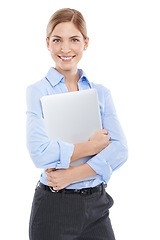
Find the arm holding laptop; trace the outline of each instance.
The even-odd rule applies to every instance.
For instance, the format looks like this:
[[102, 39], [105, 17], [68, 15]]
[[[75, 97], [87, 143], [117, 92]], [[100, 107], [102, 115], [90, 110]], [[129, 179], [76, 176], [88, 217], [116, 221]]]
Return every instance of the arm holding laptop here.
[[[46, 170], [47, 176], [47, 180], [49, 180], [48, 185], [49, 186], [58, 186], [57, 190], [64, 188], [72, 183], [72, 182], [81, 180], [81, 179], [97, 174], [89, 165], [89, 164], [86, 163], [81, 165], [72, 167], [71, 166], [67, 169], [61, 169], [55, 170], [57, 169], [48, 169]], [[103, 130], [98, 131], [92, 136], [88, 142], [77, 144], [74, 145], [74, 150], [73, 154], [71, 158], [71, 162], [75, 161], [85, 156], [87, 156], [94, 155], [98, 153], [108, 146], [111, 142], [110, 143], [110, 138], [107, 134], [107, 130], [105, 129], [101, 129]]]
[[[56, 185], [54, 181], [59, 182], [59, 186], [63, 181], [63, 175], [66, 180], [71, 180], [68, 185], [73, 181], [77, 181], [86, 177], [96, 174], [98, 174], [102, 176], [103, 181], [108, 182], [111, 176], [112, 172], [119, 168], [127, 159], [128, 155], [128, 151], [126, 139], [117, 116], [115, 108], [112, 99], [110, 91], [107, 91], [105, 95], [105, 107], [102, 122], [103, 127], [107, 129], [110, 137], [111, 137], [110, 142], [112, 144], [109, 144], [90, 159], [85, 164], [71, 168], [64, 170], [51, 173], [50, 170], [47, 174], [48, 180], [50, 181], [49, 184], [52, 184], [52, 180], [54, 182], [54, 186]], [[68, 173], [68, 179], [66, 178]]]

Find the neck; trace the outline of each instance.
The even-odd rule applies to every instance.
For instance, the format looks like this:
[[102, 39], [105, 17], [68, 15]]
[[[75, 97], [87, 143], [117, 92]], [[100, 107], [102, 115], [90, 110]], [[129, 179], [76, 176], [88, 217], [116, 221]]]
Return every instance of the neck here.
[[75, 69], [70, 70], [66, 71], [63, 71], [61, 68], [60, 70], [56, 68], [55, 69], [62, 74], [65, 78], [65, 83], [69, 85], [73, 85], [77, 84], [77, 83], [79, 79], [78, 69], [77, 68]]

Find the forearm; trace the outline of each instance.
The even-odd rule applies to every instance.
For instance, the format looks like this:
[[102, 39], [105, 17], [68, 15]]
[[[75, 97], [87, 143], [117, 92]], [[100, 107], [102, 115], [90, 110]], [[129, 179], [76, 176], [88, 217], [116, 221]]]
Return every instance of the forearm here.
[[100, 159], [98, 158], [105, 160], [110, 166], [112, 170], [113, 171], [114, 171], [120, 167], [126, 161], [128, 157], [128, 150], [127, 146], [123, 145], [121, 142], [117, 141], [113, 141], [110, 145], [95, 156], [88, 161], [91, 163], [91, 164], [98, 161]]
[[87, 141], [87, 142], [80, 143], [78, 144], [74, 144], [74, 150], [70, 160], [70, 162], [73, 162], [79, 159], [87, 156], [91, 156], [95, 154], [96, 154], [94, 148], [94, 147], [91, 141]]
[[126, 160], [127, 158], [127, 149], [123, 147], [120, 143], [116, 142], [112, 142], [111, 144], [99, 153], [94, 156], [87, 161], [87, 164], [91, 166], [90, 167], [96, 171], [98, 175], [99, 175], [102, 177], [103, 181], [108, 182], [112, 174], [112, 172], [119, 168]]
[[72, 176], [72, 181], [78, 181], [82, 179], [90, 176], [98, 174], [86, 163], [78, 166], [75, 166], [71, 168]]

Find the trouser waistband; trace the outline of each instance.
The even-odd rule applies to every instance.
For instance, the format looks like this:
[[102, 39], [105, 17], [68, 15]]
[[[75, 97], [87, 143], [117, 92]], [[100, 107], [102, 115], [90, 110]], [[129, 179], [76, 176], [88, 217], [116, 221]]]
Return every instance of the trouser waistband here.
[[83, 194], [87, 195], [91, 194], [95, 192], [102, 192], [105, 187], [106, 189], [107, 185], [107, 184], [102, 183], [99, 185], [95, 187], [78, 189], [64, 189], [66, 188], [59, 190], [54, 190], [53, 188], [43, 184], [40, 182], [39, 181], [37, 185], [39, 185], [37, 186], [44, 190], [58, 193], [73, 194]]

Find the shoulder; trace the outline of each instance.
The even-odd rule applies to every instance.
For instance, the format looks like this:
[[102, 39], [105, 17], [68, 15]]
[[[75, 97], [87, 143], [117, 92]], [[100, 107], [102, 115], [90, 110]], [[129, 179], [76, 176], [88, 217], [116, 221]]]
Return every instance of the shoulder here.
[[29, 85], [26, 89], [26, 97], [27, 107], [27, 111], [30, 112], [35, 113], [37, 115], [42, 116], [42, 115], [41, 98], [45, 95], [47, 95], [47, 87], [45, 86], [46, 82], [44, 78], [42, 80], [38, 81], [33, 84]]
[[43, 97], [41, 96], [47, 95], [48, 91], [47, 86], [47, 80], [46, 82], [45, 77], [41, 79], [41, 80], [29, 85], [26, 89], [26, 94], [29, 95], [27, 94], [31, 95], [29, 94], [36, 96]]

